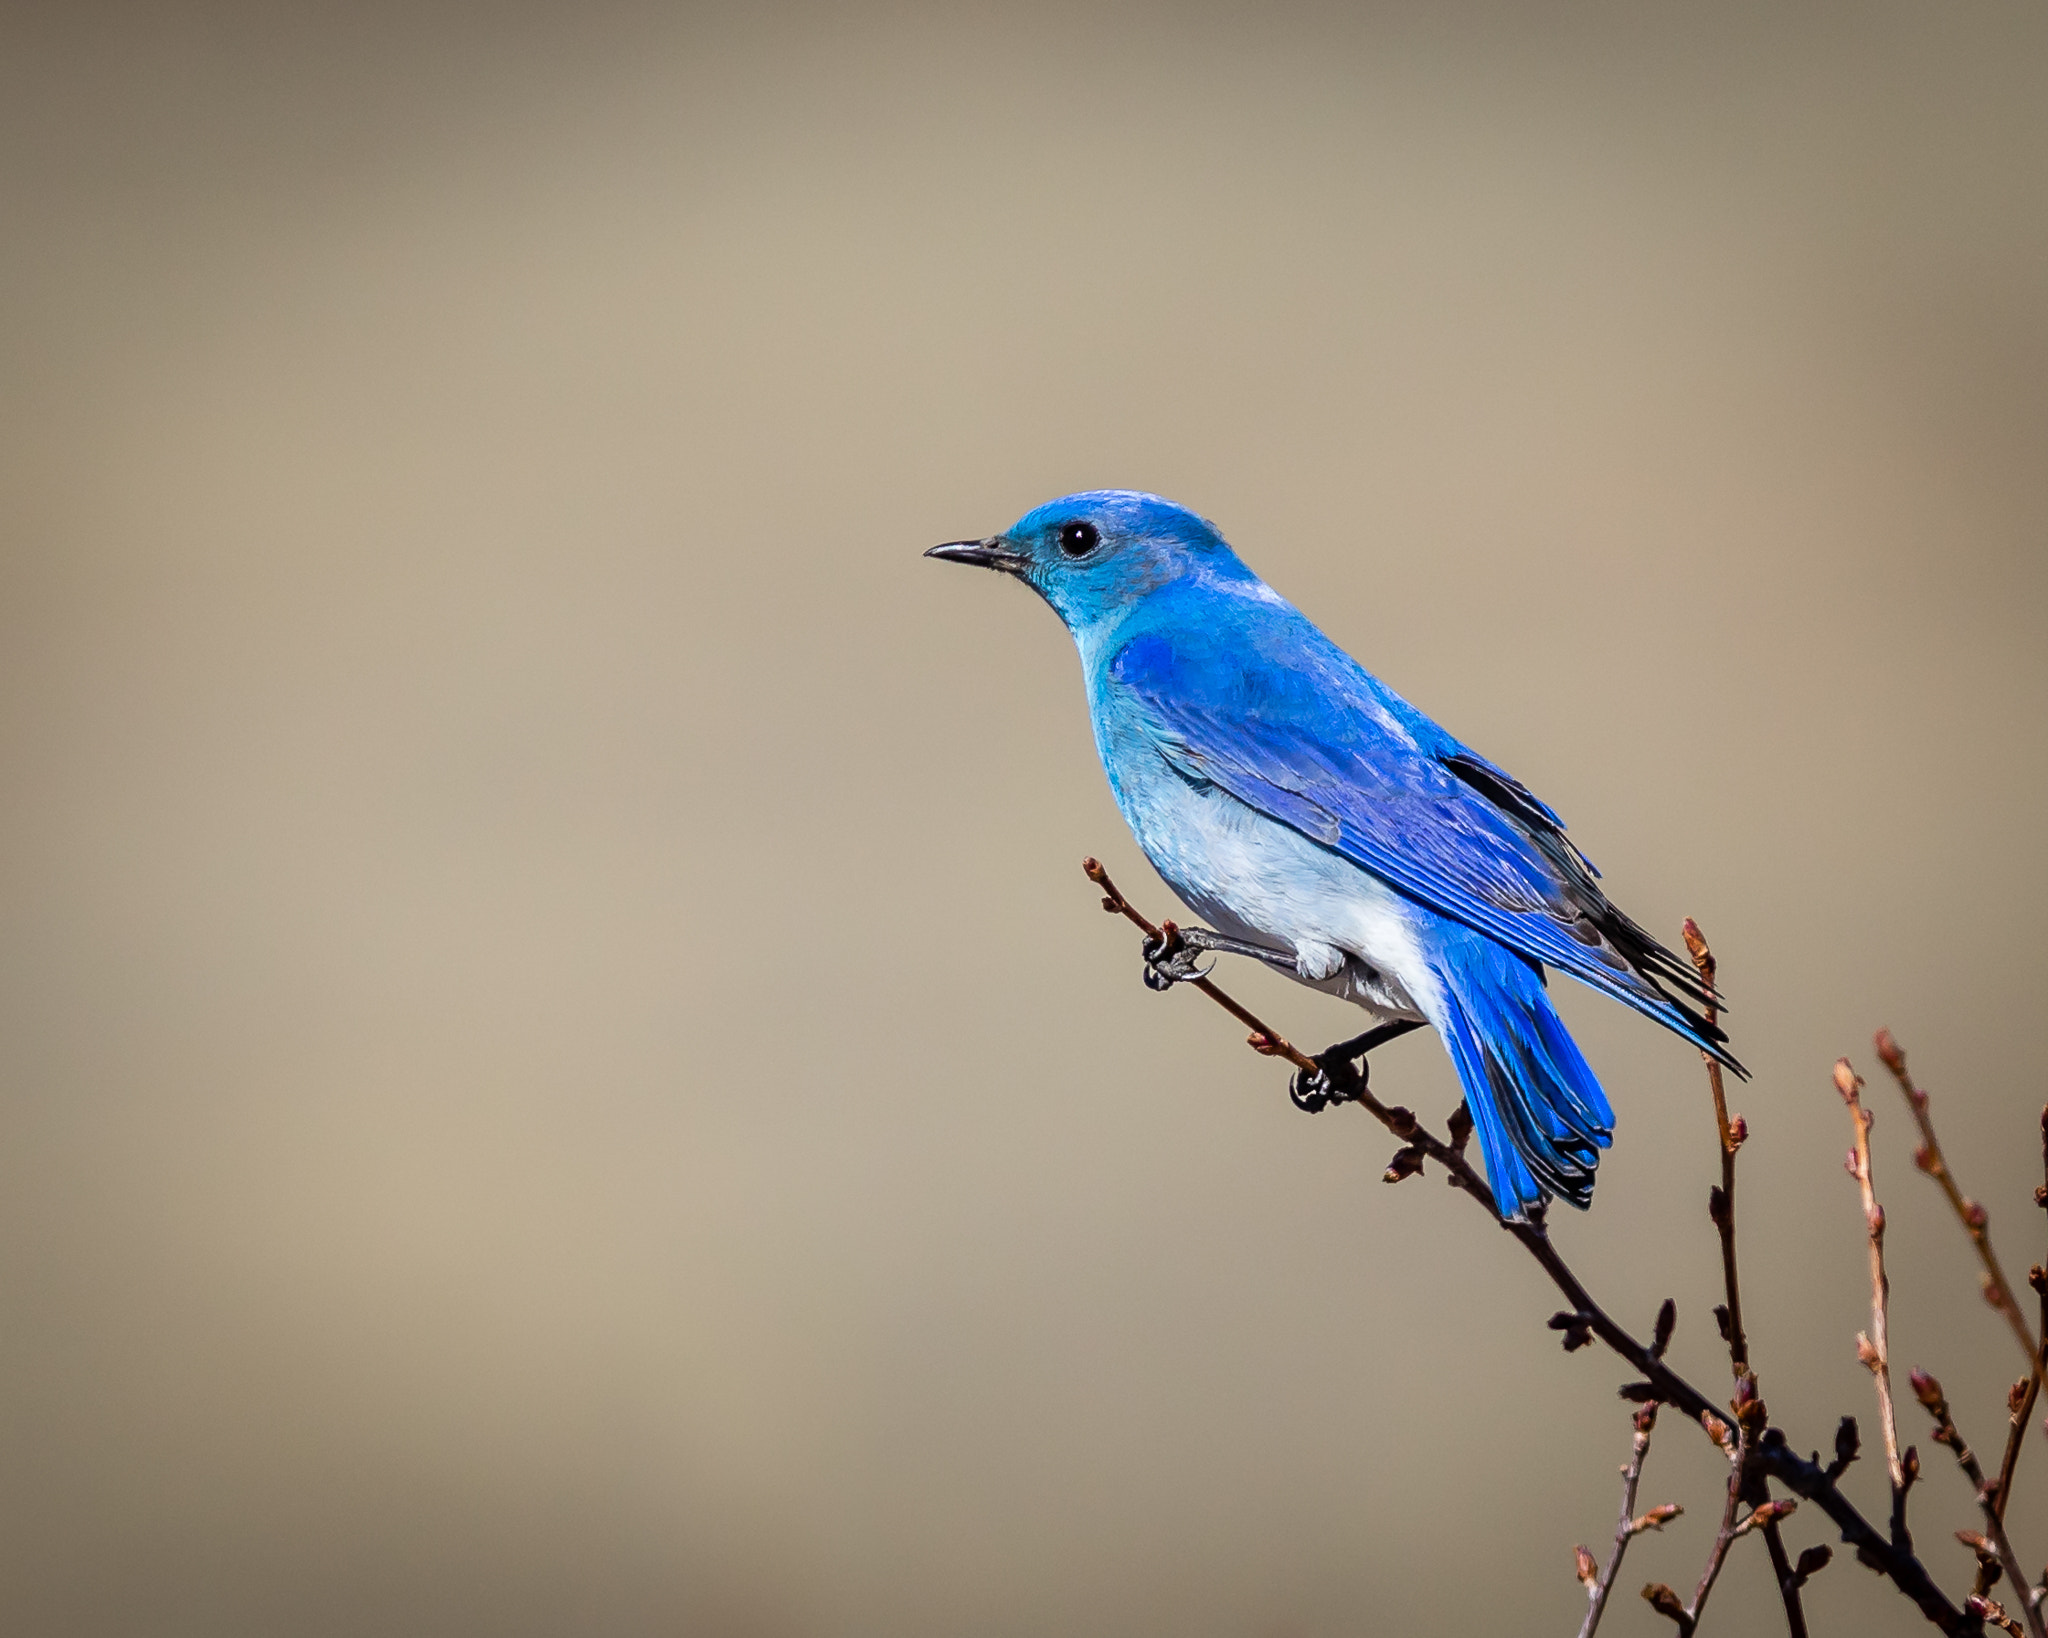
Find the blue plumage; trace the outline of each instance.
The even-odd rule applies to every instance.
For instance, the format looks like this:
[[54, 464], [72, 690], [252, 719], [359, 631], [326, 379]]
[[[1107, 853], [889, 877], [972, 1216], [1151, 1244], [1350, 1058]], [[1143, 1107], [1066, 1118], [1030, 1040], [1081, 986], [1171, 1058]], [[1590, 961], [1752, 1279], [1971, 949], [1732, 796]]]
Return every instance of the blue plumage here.
[[1732, 1065], [1691, 968], [1612, 906], [1553, 810], [1372, 677], [1251, 572], [1205, 520], [1154, 495], [1102, 490], [1050, 501], [997, 537], [935, 548], [933, 555], [1000, 568], [1030, 583], [1063, 618], [1080, 649], [1098, 748], [1118, 803], [1145, 852], [1184, 901], [1225, 936], [1257, 947], [1302, 980], [1390, 1018], [1425, 1018], [1443, 1037], [1466, 1092], [1488, 1174], [1505, 1216], [1520, 1217], [1550, 1193], [1585, 1206], [1614, 1120], [1605, 1095], [1545, 995], [1543, 969], [1551, 966], [1623, 1002]]

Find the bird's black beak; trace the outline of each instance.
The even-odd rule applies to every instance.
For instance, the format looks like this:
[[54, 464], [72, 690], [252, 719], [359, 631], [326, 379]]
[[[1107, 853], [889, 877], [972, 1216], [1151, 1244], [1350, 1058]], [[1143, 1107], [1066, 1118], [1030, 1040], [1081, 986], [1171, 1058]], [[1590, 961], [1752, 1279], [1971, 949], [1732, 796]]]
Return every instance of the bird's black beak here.
[[1001, 535], [981, 540], [967, 540], [944, 543], [931, 548], [922, 555], [941, 560], [985, 567], [1012, 574], [1021, 574], [1028, 561], [1025, 554], [1014, 549]]

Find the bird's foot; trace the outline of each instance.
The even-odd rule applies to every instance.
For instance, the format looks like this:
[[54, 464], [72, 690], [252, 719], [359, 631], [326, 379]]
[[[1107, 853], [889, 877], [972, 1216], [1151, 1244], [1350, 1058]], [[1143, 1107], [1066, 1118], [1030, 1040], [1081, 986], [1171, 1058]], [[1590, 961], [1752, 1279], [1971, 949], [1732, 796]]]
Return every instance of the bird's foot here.
[[1291, 953], [1199, 927], [1180, 928], [1170, 921], [1162, 924], [1159, 938], [1148, 941], [1144, 949], [1147, 984], [1156, 990], [1166, 990], [1176, 983], [1205, 977], [1214, 969], [1197, 967], [1199, 954], [1229, 954], [1251, 957], [1289, 975], [1295, 972], [1295, 958]]
[[1170, 920], [1162, 924], [1158, 937], [1147, 940], [1142, 949], [1145, 983], [1155, 991], [1164, 992], [1176, 984], [1205, 978], [1212, 969], [1199, 966], [1199, 956], [1207, 946], [1197, 935], [1206, 931], [1201, 929], [1180, 929]]
[[1356, 1100], [1369, 1086], [1369, 1054], [1373, 1049], [1423, 1026], [1420, 1020], [1396, 1019], [1336, 1045], [1315, 1056], [1315, 1070], [1298, 1069], [1290, 1084], [1290, 1098], [1296, 1107], [1306, 1113], [1317, 1113], [1328, 1106]]
[[1355, 1100], [1366, 1083], [1366, 1066], [1362, 1061], [1355, 1069], [1349, 1064], [1332, 1060], [1327, 1054], [1317, 1057], [1315, 1069], [1297, 1069], [1290, 1082], [1289, 1095], [1295, 1107], [1305, 1113], [1318, 1113], [1329, 1106]]

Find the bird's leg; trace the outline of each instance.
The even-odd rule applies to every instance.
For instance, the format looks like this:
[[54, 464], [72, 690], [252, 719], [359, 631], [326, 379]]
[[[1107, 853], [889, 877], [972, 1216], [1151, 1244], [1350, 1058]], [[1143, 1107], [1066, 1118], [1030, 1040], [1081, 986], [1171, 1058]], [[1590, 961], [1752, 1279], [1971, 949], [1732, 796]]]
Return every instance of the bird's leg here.
[[1328, 1105], [1354, 1100], [1369, 1083], [1369, 1054], [1373, 1049], [1423, 1026], [1423, 1019], [1394, 1019], [1333, 1046], [1315, 1056], [1316, 1070], [1297, 1069], [1290, 1086], [1290, 1097], [1297, 1108], [1315, 1114]]
[[1199, 955], [1207, 953], [1243, 955], [1258, 959], [1290, 975], [1295, 971], [1295, 958], [1289, 953], [1198, 927], [1180, 928], [1170, 921], [1162, 924], [1159, 938], [1147, 940], [1143, 948], [1146, 985], [1162, 993], [1174, 984], [1204, 977], [1210, 969], [1198, 966]]

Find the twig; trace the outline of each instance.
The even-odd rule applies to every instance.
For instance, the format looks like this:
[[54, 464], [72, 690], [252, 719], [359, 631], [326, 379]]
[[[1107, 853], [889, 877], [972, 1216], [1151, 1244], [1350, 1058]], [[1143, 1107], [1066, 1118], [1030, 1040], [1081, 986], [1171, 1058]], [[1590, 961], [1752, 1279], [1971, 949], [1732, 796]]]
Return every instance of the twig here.
[[[1780, 1429], [1766, 1425], [1755, 1443], [1755, 1468], [1824, 1511], [1862, 1562], [1890, 1579], [1944, 1634], [1963, 1635], [1981, 1632], [1981, 1618], [1956, 1607], [1935, 1583], [1910, 1546], [1899, 1546], [1877, 1530], [1841, 1491], [1837, 1482], [1849, 1459], [1841, 1455], [1844, 1439], [1837, 1434], [1837, 1465], [1824, 1467], [1817, 1456], [1800, 1458]], [[1671, 1404], [1692, 1420], [1720, 1420], [1708, 1398], [1604, 1313], [1552, 1245], [1541, 1221], [1503, 1224], [1541, 1266], [1566, 1299], [1571, 1317], [1642, 1374], [1643, 1381], [1623, 1387], [1624, 1397]], [[1253, 1049], [1325, 1072], [1345, 1093], [1401, 1138], [1444, 1166], [1455, 1184], [1499, 1220], [1492, 1192], [1464, 1156], [1462, 1146], [1440, 1141], [1406, 1109], [1387, 1107], [1367, 1091], [1363, 1077], [1338, 1054], [1307, 1060], [1205, 978], [1196, 985], [1254, 1032]], [[1158, 930], [1124, 901], [1097, 860], [1084, 860], [1085, 873], [1103, 892], [1103, 909], [1124, 916], [1156, 939]]]
[[1629, 1542], [1646, 1529], [1662, 1530], [1663, 1525], [1683, 1511], [1676, 1505], [1657, 1506], [1638, 1518], [1634, 1513], [1636, 1493], [1657, 1413], [1656, 1403], [1642, 1405], [1633, 1416], [1634, 1434], [1629, 1462], [1622, 1468], [1623, 1488], [1619, 1519], [1606, 1567], [1596, 1572], [1592, 1556], [1583, 1545], [1574, 1549], [1579, 1578], [1587, 1586], [1590, 1605], [1578, 1638], [1594, 1638]]
[[[2048, 1369], [2048, 1269], [2036, 1263], [2029, 1271], [2029, 1282], [2040, 1300], [2041, 1316], [2040, 1340], [2034, 1369], [2024, 1381], [2023, 1391], [2018, 1384], [2009, 1400], [2010, 1423], [2005, 1450], [2000, 1464], [1995, 1503], [2002, 1521], [2008, 1506], [2017, 1464], [2029, 1420], [2041, 1390], [2044, 1369]], [[2044, 1177], [2048, 1179], [2048, 1107], [2044, 1107], [2041, 1119]], [[2037, 1203], [2048, 1209], [2048, 1180], [2035, 1195]]]
[[1974, 1245], [1985, 1270], [1982, 1279], [1985, 1299], [2007, 1319], [2037, 1384], [2040, 1379], [2039, 1340], [2031, 1335], [1990, 1241], [1987, 1212], [1980, 1204], [1964, 1196], [1950, 1171], [1931, 1122], [1928, 1093], [1916, 1086], [1907, 1068], [1905, 1054], [1887, 1029], [1878, 1031], [1874, 1047], [1900, 1087], [1920, 1131], [1921, 1145], [1914, 1154], [1915, 1165], [1937, 1181]]
[[[1710, 1194], [1709, 1212], [1720, 1238], [1727, 1303], [1717, 1314], [1730, 1355], [1731, 1367], [1738, 1378], [1749, 1372], [1748, 1347], [1742, 1320], [1735, 1229], [1735, 1162], [1737, 1150], [1748, 1135], [1746, 1123], [1738, 1115], [1732, 1122], [1727, 1109], [1721, 1063], [1712, 1055], [1703, 1051], [1714, 1106], [1721, 1159], [1721, 1185]], [[1696, 922], [1687, 917], [1682, 927], [1683, 940], [1709, 1000], [1705, 1014], [1709, 1027], [1716, 1021], [1717, 963]]]
[[1857, 1336], [1858, 1357], [1874, 1377], [1893, 1499], [1893, 1536], [1909, 1540], [1904, 1529], [1904, 1498], [1910, 1483], [1899, 1449], [1889, 1369], [1887, 1322], [1888, 1283], [1883, 1258], [1885, 1215], [1874, 1194], [1869, 1139], [1873, 1118], [1860, 1102], [1862, 1083], [1845, 1058], [1834, 1066], [1834, 1083], [1850, 1112], [1856, 1136], [1845, 1167], [1859, 1184], [1868, 1233], [1872, 1304], [1872, 1331]]
[[[1755, 1382], [1742, 1315], [1736, 1237], [1736, 1154], [1749, 1133], [1745, 1119], [1728, 1113], [1721, 1063], [1712, 1054], [1702, 1051], [1715, 1113], [1721, 1168], [1721, 1185], [1709, 1193], [1709, 1215], [1717, 1230], [1721, 1247], [1726, 1303], [1714, 1310], [1738, 1385], [1747, 1377], [1753, 1393]], [[1774, 1517], [1763, 1526], [1774, 1576], [1778, 1585], [1791, 1638], [1807, 1638], [1801, 1594], [1804, 1581], [1819, 1564], [1802, 1575], [1788, 1557], [1780, 1525]], [[1718, 1018], [1717, 961], [1697, 922], [1687, 917], [1681, 926], [1683, 941], [1708, 999], [1704, 1014], [1710, 1027]], [[1746, 1499], [1756, 1506], [1768, 1500], [1768, 1486], [1752, 1479]]]
[[2010, 1584], [2020, 1600], [2023, 1617], [2033, 1638], [2048, 1638], [2043, 1631], [2040, 1612], [2028, 1594], [2028, 1584], [2013, 1551], [1980, 1464], [1957, 1430], [1939, 1380], [1917, 1369], [1909, 1375], [1916, 1396], [1935, 1422], [1935, 1442], [1949, 1446], [1970, 1483], [1986, 1520], [1989, 1540]]

